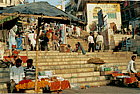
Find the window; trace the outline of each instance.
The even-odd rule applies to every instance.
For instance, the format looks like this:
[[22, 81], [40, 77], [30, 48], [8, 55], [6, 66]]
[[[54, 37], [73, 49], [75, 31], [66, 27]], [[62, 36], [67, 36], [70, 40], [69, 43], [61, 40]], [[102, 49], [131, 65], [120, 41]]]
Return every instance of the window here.
[[131, 17], [132, 18], [136, 17], [135, 16], [135, 13], [134, 8], [132, 8], [130, 9]]
[[108, 13], [107, 16], [108, 14], [108, 18], [113, 19], [117, 18], [116, 13]]

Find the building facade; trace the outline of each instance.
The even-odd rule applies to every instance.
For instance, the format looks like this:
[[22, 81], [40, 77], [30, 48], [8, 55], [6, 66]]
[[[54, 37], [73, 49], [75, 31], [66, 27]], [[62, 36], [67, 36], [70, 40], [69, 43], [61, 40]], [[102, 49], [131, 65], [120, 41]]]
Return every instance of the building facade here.
[[[96, 22], [96, 24], [98, 24], [98, 20], [100, 20], [100, 19], [97, 14], [101, 9], [103, 10], [103, 14], [104, 18], [106, 15], [107, 21], [105, 21], [109, 24], [110, 23], [114, 23], [112, 22], [116, 23], [117, 27], [120, 28], [121, 22], [121, 18], [120, 5], [120, 1], [114, 1], [116, 0], [111, 1], [101, 0], [100, 1], [96, 0], [72, 0], [72, 2], [75, 2], [71, 5], [75, 5], [74, 8], [71, 9], [75, 9], [74, 12], [71, 12], [72, 13], [78, 17], [79, 18], [87, 22], [87, 27], [86, 29], [89, 33], [90, 31], [90, 26], [88, 26], [94, 22]], [[92, 30], [95, 31], [96, 30], [97, 32], [96, 28], [95, 30]], [[93, 8], [97, 7], [96, 8], [96, 9]], [[70, 11], [70, 9], [68, 10]]]
[[[98, 27], [104, 28], [105, 27], [107, 29], [112, 27], [110, 26], [112, 23], [116, 25], [117, 29], [121, 27], [121, 22], [122, 24], [121, 19], [120, 4], [118, 3], [87, 3], [87, 14], [86, 12], [87, 16], [87, 31], [89, 32], [94, 31], [98, 31], [96, 30], [100, 31], [101, 30], [92, 28], [93, 26], [94, 23], [98, 29]], [[99, 15], [99, 11], [102, 10], [102, 16]], [[103, 23], [102, 24], [102, 25], [99, 24]]]
[[0, 7], [3, 8], [1, 7], [14, 6], [19, 4], [23, 4], [24, 2], [24, 0], [0, 0]]
[[126, 2], [122, 2], [121, 5], [121, 9], [122, 19], [122, 23], [124, 28], [129, 28], [130, 25], [132, 25], [132, 29], [136, 29], [134, 28], [139, 27], [140, 29], [140, 1], [124, 1]]
[[[134, 30], [137, 26], [138, 27], [140, 28], [140, 1], [137, 0], [133, 1], [116, 0], [99, 0], [101, 1], [97, 0], [69, 0], [73, 3], [69, 3], [67, 8], [66, 10], [71, 13], [75, 15], [79, 18], [87, 22], [88, 22], [87, 11], [88, 11], [87, 8], [87, 3], [99, 3], [97, 4], [104, 3], [119, 3], [121, 7], [120, 10], [121, 8], [121, 12], [122, 26], [123, 28], [127, 28], [132, 27]], [[89, 11], [91, 11], [90, 9]], [[130, 26], [131, 25], [133, 26]]]

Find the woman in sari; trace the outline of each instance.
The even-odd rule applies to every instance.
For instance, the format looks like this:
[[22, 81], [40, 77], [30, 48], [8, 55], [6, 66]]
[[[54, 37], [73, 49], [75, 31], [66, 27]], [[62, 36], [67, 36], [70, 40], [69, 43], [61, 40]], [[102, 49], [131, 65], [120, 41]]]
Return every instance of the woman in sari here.
[[23, 50], [22, 45], [22, 36], [21, 38], [20, 33], [16, 39], [17, 44], [17, 48], [15, 49], [19, 50]]

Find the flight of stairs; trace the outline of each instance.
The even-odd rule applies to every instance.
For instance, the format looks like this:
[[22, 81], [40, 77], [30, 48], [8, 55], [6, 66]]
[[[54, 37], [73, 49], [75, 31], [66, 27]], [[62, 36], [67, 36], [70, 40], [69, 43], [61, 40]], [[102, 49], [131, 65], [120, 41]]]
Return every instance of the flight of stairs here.
[[[72, 49], [76, 48], [75, 47], [75, 44], [78, 42], [80, 42], [86, 51], [88, 50], [88, 45], [87, 41], [84, 40], [80, 38], [68, 38], [67, 41], [67, 43], [71, 45]], [[115, 46], [118, 46], [119, 44], [122, 40], [122, 38], [126, 38], [124, 37], [130, 38], [133, 36], [131, 35], [127, 35], [119, 34], [115, 34], [114, 37]], [[110, 48], [114, 49], [114, 45], [113, 47]]]
[[73, 50], [74, 49], [75, 49], [76, 46], [74, 45], [78, 43], [76, 42], [80, 42], [85, 50], [87, 51], [88, 49], [88, 45], [87, 41], [82, 40], [84, 39], [79, 38], [75, 39], [77, 38], [68, 38], [67, 40], [67, 44], [70, 44]]
[[[64, 78], [69, 80], [71, 84], [72, 83], [76, 83], [81, 86], [89, 85], [94, 86], [106, 85], [106, 84], [110, 81], [106, 80], [105, 76], [100, 76], [100, 72], [93, 71], [95, 66], [94, 64], [87, 64], [87, 60], [88, 60], [93, 57], [97, 57], [103, 59], [106, 63], [107, 66], [116, 65], [118, 65], [120, 70], [126, 71], [126, 67], [130, 58], [132, 55], [132, 53], [130, 52], [100, 52], [88, 53], [85, 55], [84, 55], [77, 53], [62, 53], [55, 51], [46, 52], [44, 51], [40, 51], [39, 54], [39, 61], [38, 63], [40, 71], [53, 71], [57, 76], [64, 77]], [[34, 51], [30, 51], [29, 54], [28, 58], [30, 59], [31, 57], [34, 61], [34, 66], [35, 64], [36, 52]], [[25, 56], [26, 54], [26, 52], [25, 51], [20, 53], [21, 56]], [[140, 70], [140, 65], [138, 67]], [[139, 60], [140, 62], [140, 59]]]
[[127, 35], [119, 34], [115, 34], [114, 37], [115, 42], [115, 46], [119, 46], [118, 45], [122, 40], [122, 38], [126, 38], [124, 37], [131, 38], [133, 36], [131, 35]]

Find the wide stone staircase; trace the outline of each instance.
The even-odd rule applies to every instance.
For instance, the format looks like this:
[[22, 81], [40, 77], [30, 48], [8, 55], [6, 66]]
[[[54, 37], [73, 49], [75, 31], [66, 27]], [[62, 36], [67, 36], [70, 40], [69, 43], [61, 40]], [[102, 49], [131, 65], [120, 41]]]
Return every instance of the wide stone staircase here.
[[[80, 42], [86, 51], [88, 50], [88, 45], [87, 41], [86, 41], [81, 38], [68, 38], [67, 41], [67, 43], [71, 45], [72, 49], [76, 48], [75, 47], [75, 44], [78, 42]], [[111, 49], [114, 49], [114, 47], [119, 45], [119, 44], [122, 40], [122, 38], [126, 38], [124, 37], [131, 38], [133, 36], [131, 35], [127, 35], [119, 34], [115, 34], [114, 37], [115, 46]]]
[[[132, 53], [130, 52], [100, 52], [88, 53], [85, 55], [80, 54], [82, 53], [62, 53], [55, 51], [45, 52], [47, 51], [39, 51], [39, 62], [38, 60], [39, 70], [42, 71], [53, 71], [53, 73], [57, 76], [59, 76], [69, 80], [71, 82], [69, 83], [74, 83], [79, 85], [82, 86], [88, 85], [95, 86], [105, 85], [110, 81], [106, 80], [106, 77], [104, 76], [100, 76], [100, 72], [98, 71], [94, 71], [95, 65], [93, 64], [87, 64], [87, 60], [91, 59], [89, 58], [97, 57], [103, 59], [106, 63], [105, 65], [107, 66], [118, 65], [119, 69], [123, 71], [126, 71], [126, 67], [130, 58], [132, 55]], [[34, 51], [29, 51], [28, 54], [28, 58], [34, 60], [34, 66], [35, 64], [36, 56], [36, 52]], [[22, 56], [26, 56], [26, 52], [24, 51], [19, 54]], [[140, 69], [140, 64], [136, 63], [137, 64], [137, 68]], [[140, 59], [137, 61], [135, 62], [139, 62], [140, 60]], [[24, 66], [26, 65], [25, 63]]]

